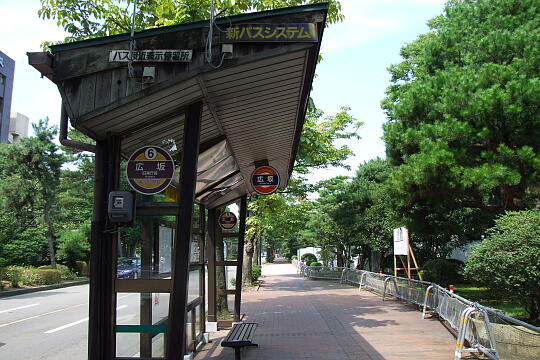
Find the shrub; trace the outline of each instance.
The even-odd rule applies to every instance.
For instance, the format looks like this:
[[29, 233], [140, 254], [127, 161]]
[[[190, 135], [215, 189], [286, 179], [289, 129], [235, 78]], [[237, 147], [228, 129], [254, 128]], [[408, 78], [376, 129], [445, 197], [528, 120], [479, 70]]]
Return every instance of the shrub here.
[[251, 277], [252, 282], [254, 282], [258, 280], [261, 275], [262, 272], [261, 267], [260, 265], [253, 265], [252, 268]]
[[88, 264], [84, 261], [76, 261], [76, 270], [79, 276], [85, 276], [85, 277], [89, 276], [89, 268]]
[[269, 263], [273, 263], [275, 258], [275, 256], [271, 254], [268, 254], [266, 257], [266, 261]]
[[[56, 270], [60, 271], [62, 281], [63, 280], [68, 280], [77, 278], [76, 277], [76, 273], [75, 275], [68, 266], [60, 264], [56, 264]], [[53, 268], [49, 265], [44, 265], [46, 266], [41, 266], [37, 268], [39, 269], [51, 269]]]
[[19, 287], [22, 281], [23, 269], [22, 267], [18, 266], [9, 266], [6, 270], [6, 278], [11, 282], [11, 286], [14, 287]]
[[56, 269], [38, 269], [38, 273], [41, 278], [43, 284], [47, 285], [59, 283], [61, 280], [61, 274], [60, 270]]
[[426, 281], [433, 282], [444, 287], [448, 286], [448, 285], [462, 282], [463, 278], [462, 274], [464, 263], [458, 260], [452, 259], [433, 259], [426, 262], [421, 273], [423, 280]]
[[306, 253], [301, 256], [301, 261], [302, 261], [307, 264], [318, 261], [317, 257], [314, 254], [310, 253]]
[[482, 283], [516, 301], [524, 305], [532, 320], [538, 319], [540, 315], [540, 211], [534, 210], [510, 212], [496, 219], [494, 227], [488, 230], [487, 237], [479, 244], [474, 246], [465, 268], [465, 275], [473, 281]]
[[294, 254], [291, 258], [291, 260], [296, 260], [299, 258], [295, 255]]
[[42, 285], [42, 279], [39, 274], [37, 268], [31, 267], [27, 267], [22, 270], [22, 275], [21, 280], [23, 284], [29, 286]]
[[318, 267], [322, 266], [322, 263], [315, 261], [313, 263], [312, 261], [309, 265], [309, 266]]

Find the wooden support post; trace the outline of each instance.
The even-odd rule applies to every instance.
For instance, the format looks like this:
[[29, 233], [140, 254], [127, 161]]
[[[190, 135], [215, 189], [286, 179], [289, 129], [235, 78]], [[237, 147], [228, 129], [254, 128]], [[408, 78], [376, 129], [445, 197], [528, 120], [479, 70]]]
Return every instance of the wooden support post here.
[[97, 141], [96, 145], [94, 191], [94, 199], [91, 234], [90, 273], [89, 316], [88, 347], [88, 360], [112, 360], [115, 355], [115, 320], [116, 296], [114, 292], [115, 266], [114, 258], [117, 236], [106, 231], [108, 193], [117, 188], [120, 156], [120, 140], [116, 137], [109, 137], [104, 141]]
[[240, 207], [240, 221], [239, 225], [238, 248], [235, 289], [234, 318], [237, 323], [241, 320], [241, 302], [242, 280], [243, 259], [244, 247], [246, 225], [247, 205], [247, 196], [245, 195], [241, 198]]
[[216, 292], [216, 252], [215, 250], [217, 233], [216, 235], [217, 219], [217, 209], [208, 209], [208, 252], [207, 256], [208, 260], [208, 307], [207, 320], [210, 322], [217, 322]]
[[182, 163], [179, 191], [180, 204], [177, 216], [176, 227], [176, 236], [173, 249], [172, 292], [170, 296], [168, 337], [170, 337], [167, 343], [166, 356], [168, 360], [183, 360], [186, 349], [186, 321], [187, 317], [186, 310], [188, 295], [188, 288], [191, 242], [192, 230], [193, 208], [197, 173], [202, 105], [201, 101], [186, 106], [183, 132], [184, 132], [182, 147]]
[[[144, 278], [149, 278], [149, 276], [152, 272], [152, 253], [154, 237], [154, 231], [151, 217], [145, 216], [140, 218], [141, 222], [141, 275], [144, 274]], [[152, 325], [152, 293], [140, 293], [140, 325]], [[140, 357], [152, 357], [152, 334], [146, 333], [140, 333]], [[144, 196], [144, 201], [151, 202], [154, 196]]]
[[200, 328], [202, 333], [206, 333], [206, 312], [204, 304], [204, 300], [207, 294], [205, 289], [206, 285], [205, 276], [206, 271], [205, 270], [206, 246], [206, 241], [205, 243], [206, 235], [206, 210], [203, 205], [199, 205], [199, 214], [201, 234], [200, 253], [200, 261], [202, 264], [202, 268], [200, 272], [199, 283], [200, 294], [203, 299], [203, 303], [200, 307]]

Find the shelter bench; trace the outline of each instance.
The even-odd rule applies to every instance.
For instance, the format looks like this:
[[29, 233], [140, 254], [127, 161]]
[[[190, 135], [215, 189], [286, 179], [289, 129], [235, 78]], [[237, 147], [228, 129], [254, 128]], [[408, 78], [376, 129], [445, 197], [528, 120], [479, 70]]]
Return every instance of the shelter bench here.
[[253, 337], [258, 324], [257, 323], [244, 322], [240, 323], [235, 323], [233, 327], [229, 333], [224, 339], [221, 343], [221, 346], [226, 347], [230, 347], [234, 348], [235, 352], [235, 360], [241, 360], [241, 355], [240, 351], [242, 347], [247, 346], [253, 346], [258, 347], [258, 344], [252, 343]]

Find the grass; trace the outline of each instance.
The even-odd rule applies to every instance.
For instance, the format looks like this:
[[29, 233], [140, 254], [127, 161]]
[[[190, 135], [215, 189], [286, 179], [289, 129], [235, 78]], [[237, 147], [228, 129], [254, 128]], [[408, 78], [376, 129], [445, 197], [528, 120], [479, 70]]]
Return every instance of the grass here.
[[468, 284], [455, 285], [455, 293], [470, 301], [477, 302], [482, 305], [503, 311], [507, 315], [522, 320], [527, 321], [529, 316], [524, 306], [512, 299], [508, 299], [499, 293], [491, 289]]

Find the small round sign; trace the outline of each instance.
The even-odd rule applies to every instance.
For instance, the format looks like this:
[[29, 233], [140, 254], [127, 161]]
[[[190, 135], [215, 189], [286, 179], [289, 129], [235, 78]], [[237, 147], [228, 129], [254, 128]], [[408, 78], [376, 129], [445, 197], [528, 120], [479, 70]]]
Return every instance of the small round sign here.
[[235, 214], [227, 211], [223, 213], [219, 216], [218, 221], [219, 224], [222, 229], [227, 230], [234, 228], [237, 223], [237, 218]]
[[139, 193], [149, 195], [158, 193], [166, 189], [172, 180], [174, 169], [174, 162], [168, 151], [156, 146], [145, 146], [135, 151], [131, 156], [128, 161], [126, 172], [128, 181], [131, 187]]
[[280, 177], [278, 171], [274, 168], [270, 166], [260, 166], [254, 170], [251, 176], [251, 184], [255, 191], [260, 194], [264, 195], [268, 195], [274, 193], [278, 189], [280, 181]]

